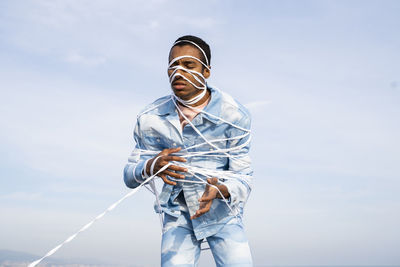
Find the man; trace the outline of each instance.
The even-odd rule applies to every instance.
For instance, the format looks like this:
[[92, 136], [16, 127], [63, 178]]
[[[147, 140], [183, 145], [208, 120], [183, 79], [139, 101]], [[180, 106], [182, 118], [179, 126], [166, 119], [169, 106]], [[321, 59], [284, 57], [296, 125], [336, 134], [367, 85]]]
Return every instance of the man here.
[[188, 35], [178, 38], [170, 50], [168, 73], [173, 94], [159, 99], [147, 106], [137, 119], [134, 135], [136, 146], [124, 170], [124, 182], [130, 188], [136, 188], [148, 178], [156, 175], [162, 179], [165, 184], [157, 201], [156, 211], [164, 214], [161, 253], [161, 265], [165, 267], [172, 266], [196, 266], [200, 255], [202, 241], [207, 240], [217, 266], [252, 266], [252, 258], [242, 222], [243, 208], [251, 190], [252, 171], [248, 154], [250, 146], [250, 115], [246, 109], [230, 96], [207, 84], [206, 80], [210, 75], [210, 68], [211, 53], [208, 44], [198, 37]]

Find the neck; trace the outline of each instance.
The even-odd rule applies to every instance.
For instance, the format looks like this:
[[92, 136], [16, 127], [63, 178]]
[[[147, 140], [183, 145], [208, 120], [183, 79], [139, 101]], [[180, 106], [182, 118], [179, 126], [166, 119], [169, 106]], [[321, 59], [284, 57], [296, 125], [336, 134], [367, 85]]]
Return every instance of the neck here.
[[[192, 98], [192, 101], [188, 100], [186, 101], [179, 98], [175, 96], [179, 105], [184, 106], [195, 107], [203, 104], [209, 99], [210, 95], [210, 90], [208, 89], [204, 89], [206, 90], [201, 92]], [[198, 98], [200, 97], [199, 94], [200, 94], [204, 95], [199, 99]], [[197, 100], [193, 101], [196, 97], [197, 95]], [[189, 103], [192, 102], [194, 103]]]
[[205, 94], [199, 101], [195, 103], [190, 105], [190, 106], [194, 107], [199, 106], [206, 102], [209, 99], [210, 95], [210, 90], [208, 89], [206, 89], [206, 93]]

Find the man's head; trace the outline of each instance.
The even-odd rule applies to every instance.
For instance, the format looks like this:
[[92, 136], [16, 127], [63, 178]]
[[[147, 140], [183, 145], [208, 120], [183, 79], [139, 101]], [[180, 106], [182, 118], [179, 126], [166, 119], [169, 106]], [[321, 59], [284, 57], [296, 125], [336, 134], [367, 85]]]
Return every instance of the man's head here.
[[193, 46], [193, 47], [198, 49], [200, 53], [200, 58], [206, 65], [210, 66], [211, 62], [211, 51], [209, 46], [205, 41], [198, 37], [190, 35], [186, 35], [177, 39], [171, 49], [171, 50], [176, 46], [181, 46], [188, 45]]
[[180, 37], [176, 40], [171, 49], [169, 55], [169, 63], [168, 74], [170, 78], [171, 87], [176, 97], [182, 100], [186, 101], [194, 99], [200, 99], [202, 95], [204, 95], [206, 87], [206, 80], [210, 75], [210, 67], [211, 53], [208, 44], [198, 37], [189, 35]]

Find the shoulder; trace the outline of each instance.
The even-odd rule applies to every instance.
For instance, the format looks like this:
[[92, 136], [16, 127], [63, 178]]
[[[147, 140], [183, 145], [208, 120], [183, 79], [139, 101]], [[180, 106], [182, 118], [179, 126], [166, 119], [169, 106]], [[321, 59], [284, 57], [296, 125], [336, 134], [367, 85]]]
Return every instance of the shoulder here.
[[168, 111], [168, 109], [172, 103], [172, 100], [171, 95], [167, 95], [159, 98], [151, 103], [147, 105], [142, 109], [140, 111], [138, 115], [137, 114], [138, 119], [144, 115], [161, 115], [166, 112]]
[[171, 97], [171, 95], [167, 95], [159, 98], [151, 103], [145, 106], [137, 115], [136, 128], [137, 131], [149, 130], [155, 125], [161, 124], [164, 119], [164, 115], [169, 114], [174, 107]]
[[220, 95], [219, 97], [221, 109], [220, 112], [220, 117], [239, 126], [243, 127], [248, 128], [250, 127], [251, 119], [251, 114], [249, 110], [242, 104], [236, 99], [229, 94], [218, 89]]

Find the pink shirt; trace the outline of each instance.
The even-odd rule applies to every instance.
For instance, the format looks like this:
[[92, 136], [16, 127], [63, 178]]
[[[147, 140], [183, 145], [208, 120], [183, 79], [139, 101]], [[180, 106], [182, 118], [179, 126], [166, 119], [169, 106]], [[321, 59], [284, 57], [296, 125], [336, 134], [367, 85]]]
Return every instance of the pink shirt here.
[[[200, 113], [200, 111], [195, 110], [182, 105], [178, 103], [180, 109], [185, 116], [191, 121], [193, 120], [198, 113]], [[188, 123], [179, 112], [178, 112], [182, 129], [183, 129], [186, 124]], [[194, 108], [201, 110], [209, 103], [210, 99], [210, 96], [204, 103]]]

